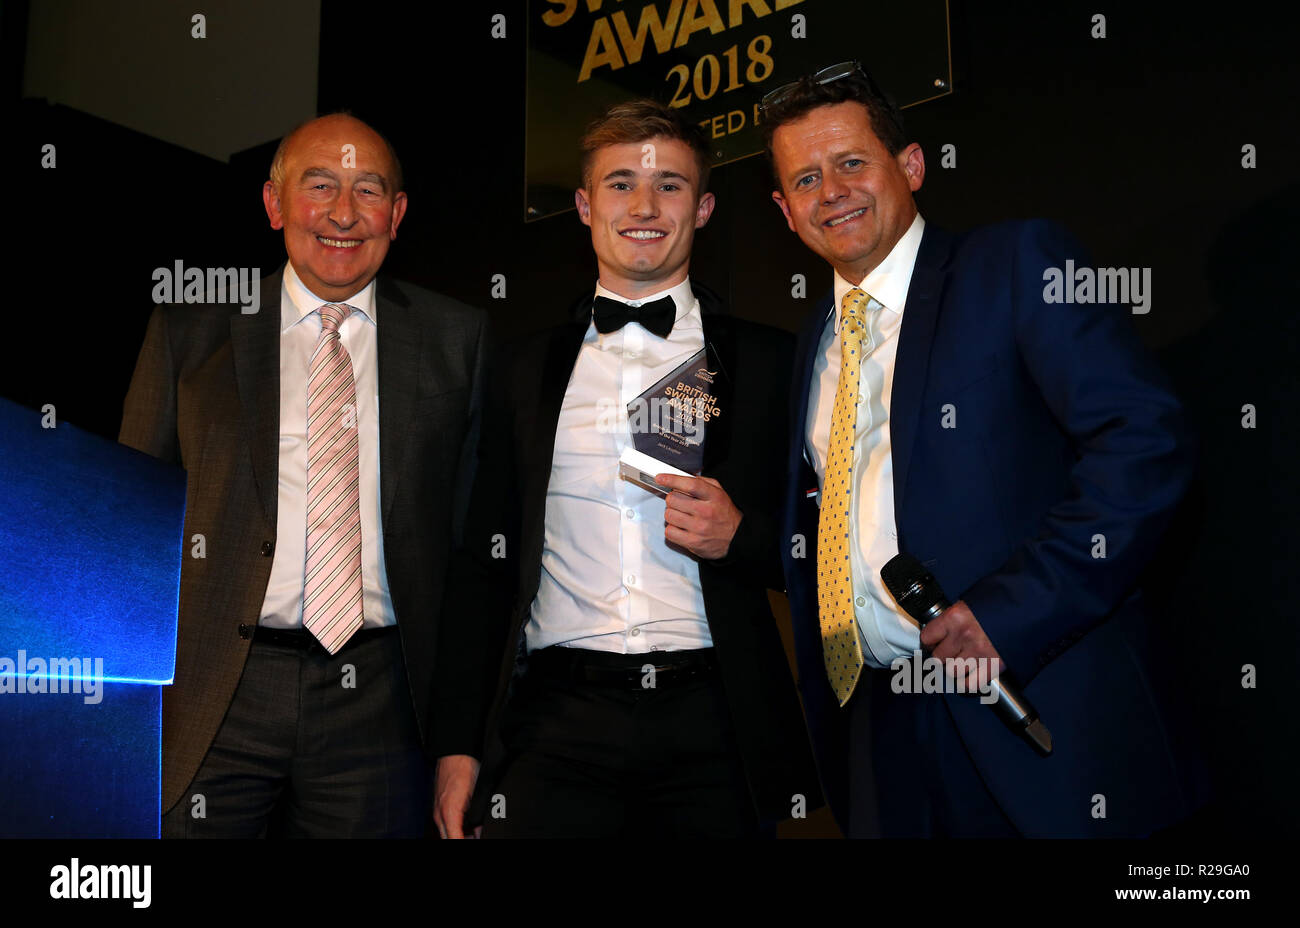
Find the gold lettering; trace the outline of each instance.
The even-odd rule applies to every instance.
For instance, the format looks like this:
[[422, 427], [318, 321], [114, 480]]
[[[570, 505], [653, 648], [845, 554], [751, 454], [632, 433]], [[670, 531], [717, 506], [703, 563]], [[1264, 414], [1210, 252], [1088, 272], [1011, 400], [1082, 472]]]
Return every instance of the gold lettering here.
[[593, 70], [603, 65], [607, 65], [613, 70], [621, 69], [624, 65], [617, 42], [606, 19], [602, 18], [594, 23], [582, 64], [578, 82], [588, 80]]
[[673, 0], [665, 19], [661, 20], [654, 4], [647, 4], [642, 9], [636, 32], [632, 33], [625, 12], [620, 10], [610, 16], [616, 30], [628, 64], [634, 64], [640, 61], [648, 33], [652, 37], [657, 52], [661, 54], [667, 52], [671, 47], [673, 34], [676, 29], [680, 15], [683, 0]]
[[733, 28], [741, 24], [743, 17], [743, 8], [747, 6], [753, 9], [756, 18], [770, 15], [772, 11], [768, 7], [764, 0], [730, 0], [729, 13], [729, 26]]
[[683, 17], [683, 21], [674, 46], [679, 48], [685, 46], [693, 33], [706, 28], [714, 35], [726, 29], [722, 18], [713, 0], [691, 0]]
[[542, 13], [541, 19], [547, 26], [556, 27], [564, 24], [571, 18], [576, 9], [577, 0], [546, 0], [553, 5], [562, 8], [558, 10], [548, 10]]

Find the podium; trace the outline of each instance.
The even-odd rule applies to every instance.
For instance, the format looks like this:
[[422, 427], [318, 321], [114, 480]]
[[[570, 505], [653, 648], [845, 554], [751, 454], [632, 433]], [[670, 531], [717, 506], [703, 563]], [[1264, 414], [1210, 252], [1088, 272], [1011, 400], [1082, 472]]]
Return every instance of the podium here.
[[186, 482], [183, 470], [30, 409], [0, 399], [0, 837], [157, 837], [159, 833], [162, 687], [173, 680]]

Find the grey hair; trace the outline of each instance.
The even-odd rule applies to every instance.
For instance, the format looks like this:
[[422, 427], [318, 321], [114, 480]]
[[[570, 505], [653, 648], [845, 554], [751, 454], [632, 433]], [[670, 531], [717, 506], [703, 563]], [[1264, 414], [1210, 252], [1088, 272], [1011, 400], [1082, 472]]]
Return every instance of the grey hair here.
[[360, 122], [377, 135], [383, 142], [386, 147], [393, 166], [393, 195], [402, 191], [404, 182], [402, 168], [396, 152], [391, 143], [381, 132], [353, 115], [350, 111], [339, 110], [320, 115], [300, 122], [282, 137], [273, 157], [270, 168], [269, 179], [277, 193], [282, 190], [285, 179], [285, 156], [291, 140], [301, 129], [318, 120], [331, 116], [345, 116]]

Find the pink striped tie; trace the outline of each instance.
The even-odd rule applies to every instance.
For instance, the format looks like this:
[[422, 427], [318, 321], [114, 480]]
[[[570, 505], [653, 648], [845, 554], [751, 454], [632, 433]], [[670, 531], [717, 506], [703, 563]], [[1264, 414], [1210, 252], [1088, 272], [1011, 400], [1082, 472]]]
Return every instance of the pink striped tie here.
[[361, 520], [359, 506], [359, 458], [355, 382], [350, 358], [337, 329], [352, 307], [327, 303], [319, 309], [323, 329], [311, 361], [308, 389], [307, 550], [303, 608], [304, 625], [332, 655], [337, 652], [362, 624]]

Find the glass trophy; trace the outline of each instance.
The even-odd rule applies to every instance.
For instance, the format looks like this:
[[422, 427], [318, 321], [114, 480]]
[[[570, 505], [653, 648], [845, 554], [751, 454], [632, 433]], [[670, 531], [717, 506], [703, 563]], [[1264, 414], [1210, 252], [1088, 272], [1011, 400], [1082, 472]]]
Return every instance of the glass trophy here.
[[655, 475], [665, 473], [697, 477], [702, 469], [705, 432], [708, 423], [722, 414], [714, 397], [713, 382], [718, 370], [708, 370], [708, 353], [705, 347], [694, 354], [683, 364], [653, 385], [628, 404], [628, 427], [630, 440], [620, 457], [620, 476], [661, 496], [666, 496], [669, 491], [655, 483]]

